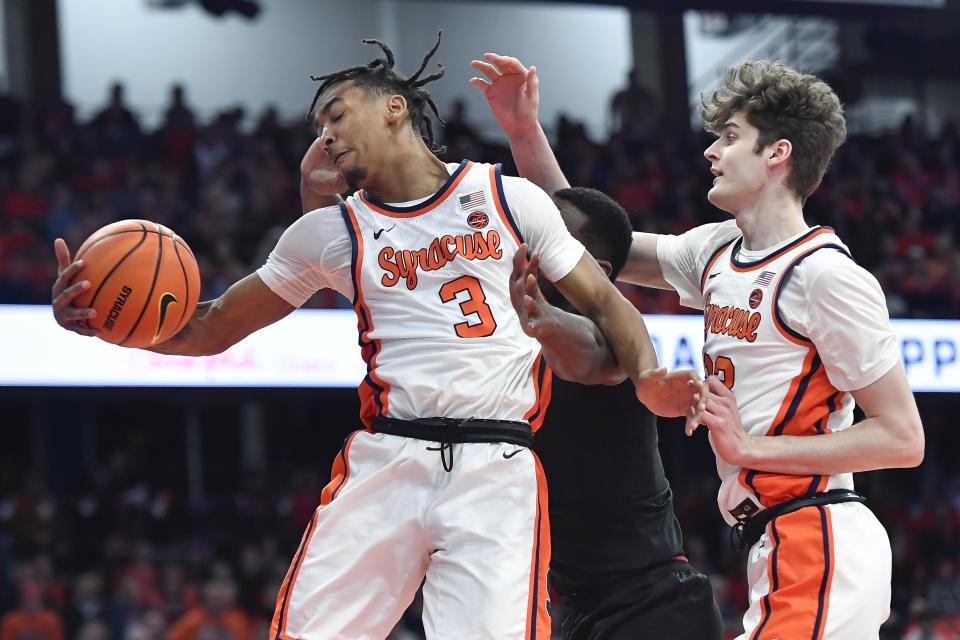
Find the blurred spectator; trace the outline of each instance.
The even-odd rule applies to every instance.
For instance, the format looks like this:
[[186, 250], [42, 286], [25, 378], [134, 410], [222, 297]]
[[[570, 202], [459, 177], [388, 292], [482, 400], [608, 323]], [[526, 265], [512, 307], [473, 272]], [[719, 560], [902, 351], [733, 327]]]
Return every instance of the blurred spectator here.
[[249, 622], [244, 612], [235, 606], [236, 594], [236, 584], [227, 576], [221, 576], [212, 579], [204, 585], [200, 605], [191, 609], [173, 624], [165, 636], [167, 640], [206, 640], [210, 638], [216, 638], [220, 640], [249, 640], [251, 631]]
[[[44, 638], [156, 640], [170, 631], [177, 640], [213, 630], [238, 638], [265, 637], [290, 556], [318, 502], [323, 468], [280, 465], [282, 472], [220, 479], [231, 488], [193, 503], [171, 477], [170, 464], [132, 441], [126, 445], [101, 450], [96, 464], [73, 477], [68, 490], [52, 491], [43, 473], [0, 468], [0, 630], [37, 628]], [[0, 303], [47, 303], [56, 268], [50, 240], [64, 236], [72, 250], [101, 225], [126, 217], [144, 217], [168, 224], [189, 242], [201, 265], [202, 299], [209, 299], [263, 262], [284, 229], [300, 215], [297, 172], [301, 155], [316, 133], [310, 122], [282, 123], [274, 108], [263, 111], [249, 134], [239, 130], [242, 110], [226, 109], [207, 122], [197, 120], [182, 87], [174, 86], [159, 130], [143, 132], [117, 84], [106, 106], [89, 122], [78, 122], [69, 103], [44, 105], [28, 115], [13, 98], [0, 93]], [[929, 138], [909, 120], [894, 134], [854, 136], [839, 150], [821, 188], [806, 202], [807, 223], [835, 225], [857, 260], [879, 278], [892, 316], [960, 318], [960, 141], [955, 123], [948, 123], [940, 137]], [[930, 448], [915, 484], [903, 484], [896, 475], [868, 474], [872, 504], [889, 530], [894, 553], [893, 613], [882, 638], [960, 638], [960, 474], [951, 455], [957, 450], [948, 408], [923, 410]], [[649, 94], [632, 79], [610, 106], [618, 136], [593, 141], [575, 116], [561, 115], [554, 129], [558, 160], [572, 182], [610, 192], [629, 210], [635, 230], [679, 234], [695, 225], [727, 218], [705, 201], [710, 175], [702, 153], [712, 136], [690, 130], [663, 136]], [[684, 444], [672, 477], [690, 561], [710, 575], [732, 638], [747, 602], [741, 560], [729, 547], [728, 530], [715, 511], [716, 477], [708, 445]], [[452, 162], [466, 157], [511, 165], [509, 148], [482, 138], [461, 105], [454, 104], [444, 136]], [[676, 294], [620, 284], [623, 294], [646, 313], [692, 313], [679, 305]], [[423, 637], [415, 605], [392, 634], [396, 640]], [[311, 297], [307, 307], [350, 308], [350, 301], [327, 289]], [[138, 419], [116, 430], [138, 434]], [[700, 354], [691, 352], [681, 365], [693, 366]], [[211, 424], [226, 426], [230, 417], [210, 417]], [[562, 601], [556, 600], [555, 620], [562, 619]], [[316, 416], [303, 417], [313, 430]], [[90, 439], [109, 436], [106, 428]]]
[[0, 640], [21, 640], [26, 637], [35, 640], [60, 640], [64, 638], [62, 625], [60, 617], [55, 611], [44, 605], [43, 598], [43, 586], [39, 581], [27, 580], [20, 584], [19, 589], [20, 603], [18, 608], [6, 613], [0, 620]]
[[62, 617], [64, 630], [67, 638], [75, 638], [81, 635], [81, 629], [90, 623], [97, 622], [108, 627], [106, 605], [103, 592], [104, 586], [104, 577], [102, 572], [95, 570], [89, 570], [78, 574], [74, 579], [69, 604], [64, 608]]

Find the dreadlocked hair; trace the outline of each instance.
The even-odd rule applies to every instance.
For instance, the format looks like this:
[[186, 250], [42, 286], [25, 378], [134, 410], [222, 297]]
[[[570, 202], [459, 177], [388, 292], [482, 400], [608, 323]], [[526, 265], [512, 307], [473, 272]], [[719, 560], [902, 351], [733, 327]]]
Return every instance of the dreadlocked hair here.
[[438, 72], [421, 77], [430, 59], [439, 47], [442, 31], [438, 31], [437, 41], [425, 55], [417, 71], [407, 79], [393, 71], [395, 60], [393, 52], [384, 42], [374, 39], [362, 39], [363, 44], [375, 44], [382, 50], [384, 57], [378, 58], [367, 64], [349, 68], [323, 75], [311, 75], [311, 79], [320, 83], [307, 114], [307, 119], [310, 119], [320, 97], [329, 87], [349, 80], [379, 96], [386, 92], [403, 96], [407, 103], [412, 125], [432, 152], [438, 154], [442, 153], [447, 149], [434, 141], [433, 125], [430, 118], [425, 114], [425, 106], [429, 106], [440, 125], [446, 124], [439, 115], [438, 110], [429, 93], [421, 87], [426, 84], [438, 79], [444, 75], [444, 66], [438, 63]]

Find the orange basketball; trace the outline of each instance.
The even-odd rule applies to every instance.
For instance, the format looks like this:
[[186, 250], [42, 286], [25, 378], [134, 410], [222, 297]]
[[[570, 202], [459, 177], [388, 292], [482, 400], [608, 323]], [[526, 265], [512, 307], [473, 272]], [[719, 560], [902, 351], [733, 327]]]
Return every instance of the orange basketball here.
[[151, 221], [130, 219], [106, 225], [88, 237], [78, 250], [73, 260], [83, 259], [85, 264], [72, 281], [89, 280], [92, 286], [74, 299], [74, 307], [93, 307], [98, 314], [87, 322], [91, 328], [99, 329], [102, 340], [125, 347], [145, 347], [165, 341], [182, 329], [194, 312], [199, 298], [200, 280], [197, 262], [188, 245], [169, 228]]

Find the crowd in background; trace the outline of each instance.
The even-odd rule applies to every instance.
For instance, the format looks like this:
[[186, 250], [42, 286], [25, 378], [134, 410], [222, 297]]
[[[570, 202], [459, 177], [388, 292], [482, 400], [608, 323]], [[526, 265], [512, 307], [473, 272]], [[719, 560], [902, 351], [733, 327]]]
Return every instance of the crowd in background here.
[[[278, 590], [305, 523], [317, 504], [327, 461], [274, 474], [238, 477], [234, 489], [211, 492], [201, 501], [189, 500], [185, 488], [160, 481], [121, 446], [103, 463], [58, 488], [27, 468], [0, 474], [0, 640], [20, 638], [32, 630], [48, 634], [36, 637], [115, 640], [265, 637]], [[0, 304], [48, 304], [56, 267], [51, 241], [63, 236], [72, 250], [101, 225], [129, 217], [163, 222], [185, 238], [199, 259], [204, 299], [214, 297], [261, 264], [284, 228], [299, 216], [299, 161], [316, 132], [307, 120], [283, 124], [272, 110], [252, 117], [237, 107], [200, 123], [179, 87], [173, 89], [160, 127], [144, 131], [117, 84], [107, 104], [89, 120], [78, 121], [71, 105], [62, 102], [28, 108], [0, 94]], [[908, 119], [898, 131], [852, 137], [839, 151], [821, 188], [805, 204], [807, 222], [835, 227], [856, 259], [881, 280], [892, 317], [960, 318], [960, 137], [954, 125], [930, 137]], [[565, 116], [548, 125], [560, 163], [571, 183], [607, 191], [629, 211], [635, 230], [677, 234], [699, 224], [726, 219], [704, 199], [712, 178], [702, 154], [712, 136], [658, 123], [655, 108], [643, 93], [626, 90], [612, 103], [612, 133], [601, 141], [589, 137], [583, 124]], [[948, 461], [957, 444], [950, 433], [947, 409], [922, 410], [930, 446], [925, 464], [904, 482], [897, 472], [867, 473], [865, 491], [889, 531], [894, 553], [894, 612], [886, 631], [889, 638], [960, 638], [960, 476]], [[676, 466], [676, 503], [692, 564], [709, 573], [732, 635], [746, 606], [742, 556], [732, 550], [715, 505], [716, 475], [708, 461], [692, 469]], [[462, 102], [452, 108], [444, 130], [445, 160], [471, 159], [503, 163], [507, 173], [515, 173], [508, 147], [481, 134], [470, 122]], [[686, 313], [675, 295], [622, 285], [623, 292], [646, 313]], [[420, 637], [415, 606], [392, 636], [396, 640]], [[340, 295], [321, 291], [307, 305], [315, 307], [347, 307]], [[562, 617], [562, 600], [554, 598], [554, 618]]]
[[[47, 303], [55, 268], [51, 240], [62, 235], [73, 250], [100, 225], [126, 218], [143, 218], [166, 224], [187, 240], [200, 262], [204, 299], [216, 296], [230, 284], [259, 266], [282, 230], [300, 215], [298, 163], [316, 131], [306, 119], [283, 125], [272, 109], [250, 119], [241, 108], [227, 109], [207, 122], [198, 122], [180, 89], [174, 87], [160, 127], [146, 132], [124, 102], [122, 85], [115, 85], [108, 104], [88, 121], [78, 122], [70, 105], [63, 102], [26, 111], [8, 96], [0, 99], [0, 303]], [[852, 137], [840, 148], [820, 189], [805, 204], [807, 223], [833, 226], [850, 247], [856, 260], [876, 275], [886, 291], [892, 317], [960, 317], [960, 136], [954, 124], [930, 138], [908, 118], [898, 132]], [[661, 127], [645, 115], [648, 102], [625, 91], [615, 102], [614, 134], [599, 142], [589, 137], [583, 124], [563, 116], [549, 125], [560, 163], [572, 184], [597, 188], [615, 197], [629, 212], [636, 230], [677, 234], [699, 224], [726, 218], [704, 198], [712, 177], [702, 153], [712, 136], [682, 127]], [[473, 159], [503, 163], [507, 172], [514, 171], [508, 147], [488, 140], [469, 123], [463, 103], [456, 104], [447, 119], [445, 160]], [[684, 312], [673, 295], [623, 287], [644, 312]], [[344, 302], [330, 292], [318, 295], [310, 306], [340, 306]]]

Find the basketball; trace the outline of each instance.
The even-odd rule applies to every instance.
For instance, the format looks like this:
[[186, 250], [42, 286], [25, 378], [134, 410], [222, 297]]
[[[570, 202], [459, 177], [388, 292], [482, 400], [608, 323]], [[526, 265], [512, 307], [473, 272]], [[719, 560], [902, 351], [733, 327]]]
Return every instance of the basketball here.
[[83, 259], [84, 265], [72, 281], [90, 280], [90, 288], [74, 299], [74, 306], [95, 308], [97, 315], [88, 321], [89, 328], [100, 330], [100, 337], [105, 341], [125, 347], [140, 348], [163, 342], [177, 333], [189, 321], [199, 300], [200, 277], [196, 259], [184, 240], [167, 227], [147, 220], [128, 219], [108, 224], [89, 236], [77, 251], [74, 260]]

